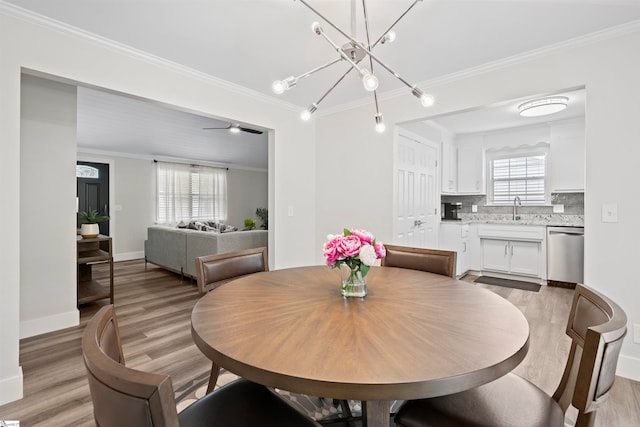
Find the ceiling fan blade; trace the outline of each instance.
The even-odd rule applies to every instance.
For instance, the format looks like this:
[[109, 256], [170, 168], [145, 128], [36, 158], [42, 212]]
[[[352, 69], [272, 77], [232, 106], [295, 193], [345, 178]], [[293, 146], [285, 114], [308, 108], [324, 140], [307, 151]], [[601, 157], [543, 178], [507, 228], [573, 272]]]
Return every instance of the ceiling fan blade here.
[[254, 134], [261, 134], [264, 132], [262, 131], [249, 128], [240, 127], [240, 130], [246, 132]]
[[[255, 134], [263, 134], [263, 131], [242, 127], [238, 127], [238, 129], [244, 132]], [[205, 130], [229, 130], [232, 126], [230, 125], [226, 127], [207, 127], [201, 129]]]

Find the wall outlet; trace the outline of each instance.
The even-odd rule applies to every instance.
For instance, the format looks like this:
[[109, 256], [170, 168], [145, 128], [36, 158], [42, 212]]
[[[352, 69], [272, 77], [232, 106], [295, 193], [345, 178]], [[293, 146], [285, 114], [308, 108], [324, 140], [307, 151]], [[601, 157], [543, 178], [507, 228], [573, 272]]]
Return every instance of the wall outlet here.
[[562, 204], [555, 204], [557, 205], [553, 205], [553, 213], [564, 213], [564, 205]]
[[477, 213], [478, 211], [478, 207], [477, 205], [473, 205], [472, 204], [471, 209], [473, 213]]
[[639, 344], [640, 344], [640, 324], [634, 324], [633, 327], [633, 339], [634, 343]]

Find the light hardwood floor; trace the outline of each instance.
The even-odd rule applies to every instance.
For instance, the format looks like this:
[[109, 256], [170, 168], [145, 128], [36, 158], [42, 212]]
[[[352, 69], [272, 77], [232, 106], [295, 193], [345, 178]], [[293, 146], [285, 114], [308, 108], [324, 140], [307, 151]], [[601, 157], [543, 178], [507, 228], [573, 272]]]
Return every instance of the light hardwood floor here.
[[[194, 379], [206, 380], [211, 364], [193, 344], [190, 333], [190, 313], [199, 296], [196, 289], [189, 281], [150, 264], [145, 268], [143, 260], [115, 263], [115, 303], [122, 334], [124, 351], [128, 367], [171, 375], [176, 391], [191, 386]], [[81, 307], [81, 326], [21, 340], [20, 363], [24, 371], [24, 399], [0, 407], [0, 420], [21, 420], [21, 426], [93, 426], [92, 406], [80, 348], [80, 339], [83, 327], [100, 306], [108, 300]], [[477, 285], [491, 290], [506, 298], [520, 308], [528, 319], [531, 329], [531, 345], [527, 357], [515, 372], [531, 380], [548, 393], [552, 393], [561, 375], [570, 340], [563, 334], [573, 291], [551, 287], [543, 287], [539, 293], [504, 288], [488, 285]], [[640, 426], [640, 383], [618, 377], [610, 398], [599, 411], [598, 426]], [[97, 270], [94, 275], [102, 274]]]

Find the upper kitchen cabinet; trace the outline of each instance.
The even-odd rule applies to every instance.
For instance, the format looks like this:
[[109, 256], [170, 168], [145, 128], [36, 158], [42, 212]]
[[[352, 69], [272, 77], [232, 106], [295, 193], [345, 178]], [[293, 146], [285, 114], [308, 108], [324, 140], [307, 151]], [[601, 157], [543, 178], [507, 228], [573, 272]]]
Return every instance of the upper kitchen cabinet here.
[[551, 192], [584, 192], [585, 184], [585, 124], [584, 117], [552, 124], [550, 128], [550, 168]]
[[481, 135], [462, 135], [457, 139], [458, 145], [458, 194], [486, 194], [485, 158], [483, 144], [483, 139]]
[[458, 151], [456, 146], [451, 141], [443, 140], [442, 145], [442, 169], [441, 167], [442, 175], [442, 194], [456, 194], [458, 185], [457, 183], [458, 179]]

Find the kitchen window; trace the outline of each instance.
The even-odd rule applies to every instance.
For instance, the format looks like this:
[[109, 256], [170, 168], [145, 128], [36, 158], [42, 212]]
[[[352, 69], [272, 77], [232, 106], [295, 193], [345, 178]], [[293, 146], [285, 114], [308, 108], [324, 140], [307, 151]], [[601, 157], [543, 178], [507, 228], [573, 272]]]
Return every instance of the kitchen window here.
[[161, 162], [156, 162], [157, 180], [157, 213], [156, 222], [163, 224], [185, 221], [205, 220], [224, 221], [227, 217], [227, 174], [225, 169], [195, 165]]
[[489, 204], [500, 205], [509, 205], [513, 203], [515, 197], [519, 197], [523, 205], [543, 205], [548, 204], [547, 187], [547, 151], [537, 151], [535, 152], [522, 152], [506, 154], [498, 152], [488, 158], [489, 181], [488, 190], [488, 198]]

